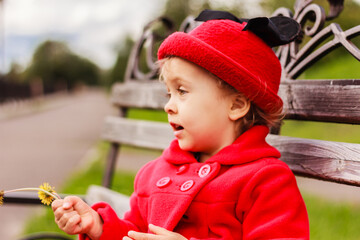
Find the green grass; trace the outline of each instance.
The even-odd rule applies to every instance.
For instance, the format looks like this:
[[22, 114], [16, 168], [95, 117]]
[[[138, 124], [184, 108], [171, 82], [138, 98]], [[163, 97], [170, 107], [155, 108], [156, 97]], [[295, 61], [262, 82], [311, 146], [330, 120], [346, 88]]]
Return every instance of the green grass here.
[[310, 224], [310, 232], [311, 234], [310, 239], [321, 240], [340, 240], [338, 239], [351, 240], [360, 239], [360, 229], [358, 223], [360, 220], [360, 206], [343, 203], [336, 203], [326, 200], [315, 197], [307, 194], [303, 194], [304, 200], [306, 204], [309, 216]]
[[317, 139], [331, 141], [337, 141], [353, 143], [360, 143], [360, 128], [358, 125], [344, 124], [331, 123], [315, 122], [303, 121], [289, 120], [285, 120], [281, 129], [281, 135], [295, 137]]
[[329, 60], [326, 57], [322, 59], [317, 63], [316, 63], [304, 72], [299, 78], [300, 79], [356, 79], [360, 79], [360, 72], [359, 70], [360, 66], [360, 62], [353, 57], [349, 54], [344, 56], [334, 57]]
[[155, 110], [141, 109], [137, 109], [133, 108], [135, 109], [129, 109], [127, 116], [129, 118], [136, 119], [149, 120], [154, 121], [167, 122], [167, 114], [162, 110]]

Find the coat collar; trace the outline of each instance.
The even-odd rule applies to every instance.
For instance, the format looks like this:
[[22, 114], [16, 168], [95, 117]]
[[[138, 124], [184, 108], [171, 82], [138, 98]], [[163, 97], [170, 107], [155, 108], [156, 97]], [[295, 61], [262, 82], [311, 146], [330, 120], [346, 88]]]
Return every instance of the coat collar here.
[[[254, 126], [245, 132], [235, 140], [233, 144], [226, 147], [210, 158], [205, 162], [209, 163], [213, 162], [217, 162], [223, 165], [231, 165], [242, 164], [260, 159], [260, 158], [271, 157], [280, 158], [280, 152], [276, 149], [268, 144], [265, 139], [269, 132], [268, 127], [264, 126]], [[171, 143], [169, 148], [164, 151], [163, 156], [165, 160], [172, 164], [181, 164], [197, 162], [193, 154], [189, 152], [184, 151], [179, 147], [178, 140], [174, 139]]]

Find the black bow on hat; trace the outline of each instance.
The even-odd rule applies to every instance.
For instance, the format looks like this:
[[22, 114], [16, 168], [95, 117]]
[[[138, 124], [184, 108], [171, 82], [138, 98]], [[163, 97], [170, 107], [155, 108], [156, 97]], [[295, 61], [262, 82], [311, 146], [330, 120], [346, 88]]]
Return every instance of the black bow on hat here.
[[228, 12], [225, 11], [203, 10], [195, 20], [198, 21], [204, 21], [222, 19], [227, 19], [241, 23], [243, 22], [247, 22], [247, 24], [243, 30], [244, 31], [248, 30], [252, 32], [262, 39], [268, 45], [271, 47], [275, 47], [289, 43], [296, 39], [299, 34], [301, 29], [300, 24], [293, 19], [288, 17], [281, 16], [277, 16], [268, 18], [266, 17], [260, 17], [249, 19], [240, 19]]

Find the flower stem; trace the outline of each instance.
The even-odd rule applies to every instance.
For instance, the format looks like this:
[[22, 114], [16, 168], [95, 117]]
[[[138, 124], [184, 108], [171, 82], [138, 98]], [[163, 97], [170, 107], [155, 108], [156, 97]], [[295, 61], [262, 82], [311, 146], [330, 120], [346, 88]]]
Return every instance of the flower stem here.
[[59, 195], [57, 194], [50, 193], [50, 192], [40, 188], [17, 188], [19, 189], [8, 190], [3, 193], [4, 195], [8, 193], [23, 191], [41, 191], [48, 195], [49, 195], [55, 199], [61, 199]]

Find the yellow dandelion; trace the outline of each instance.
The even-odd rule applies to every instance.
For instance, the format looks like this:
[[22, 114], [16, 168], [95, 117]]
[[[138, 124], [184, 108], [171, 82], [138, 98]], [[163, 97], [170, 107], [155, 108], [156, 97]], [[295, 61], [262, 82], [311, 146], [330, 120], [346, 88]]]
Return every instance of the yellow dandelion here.
[[0, 192], [0, 206], [3, 205], [4, 193], [4, 192], [2, 189]]
[[26, 191], [36, 191], [38, 192], [38, 196], [42, 203], [46, 205], [50, 205], [54, 199], [61, 199], [61, 197], [55, 192], [53, 187], [51, 187], [48, 183], [44, 183], [38, 188], [21, 188], [9, 190], [3, 191], [5, 190], [1, 190], [0, 193], [0, 207], [3, 203], [4, 197], [5, 194], [17, 192]]
[[56, 200], [56, 197], [54, 197], [54, 193], [56, 196], [56, 192], [55, 192], [53, 187], [52, 187], [47, 183], [46, 182], [39, 186], [40, 190], [38, 192], [39, 199], [40, 199], [42, 203], [46, 205], [50, 205], [55, 198]]

